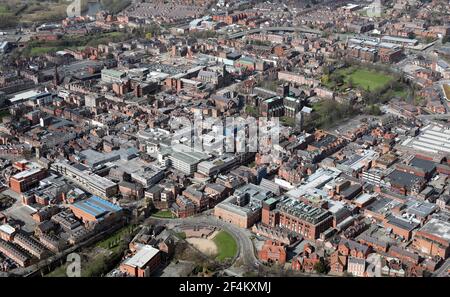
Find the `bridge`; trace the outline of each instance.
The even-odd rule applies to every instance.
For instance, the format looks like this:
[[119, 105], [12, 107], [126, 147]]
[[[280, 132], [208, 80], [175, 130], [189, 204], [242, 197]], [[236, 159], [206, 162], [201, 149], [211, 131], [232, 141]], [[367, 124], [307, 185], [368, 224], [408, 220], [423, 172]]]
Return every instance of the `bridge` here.
[[319, 30], [317, 30], [311, 29], [307, 27], [269, 27], [265, 28], [258, 28], [239, 32], [228, 35], [228, 39], [235, 39], [240, 38], [244, 36], [263, 32], [298, 32], [314, 34], [319, 34], [323, 33]]

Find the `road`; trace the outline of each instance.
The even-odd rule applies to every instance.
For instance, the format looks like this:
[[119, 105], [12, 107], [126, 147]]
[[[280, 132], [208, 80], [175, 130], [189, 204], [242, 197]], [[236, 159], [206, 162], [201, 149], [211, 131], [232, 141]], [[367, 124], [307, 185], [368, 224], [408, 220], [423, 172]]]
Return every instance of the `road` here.
[[174, 224], [177, 226], [184, 226], [182, 227], [202, 225], [211, 226], [220, 228], [230, 233], [234, 237], [237, 242], [239, 248], [238, 251], [238, 255], [235, 259], [239, 258], [242, 259], [244, 266], [249, 269], [257, 270], [260, 264], [260, 263], [255, 254], [255, 250], [252, 242], [250, 238], [250, 234], [248, 230], [239, 228], [233, 225], [217, 219], [211, 215], [202, 216], [185, 218], [181, 219], [170, 219], [150, 218], [161, 223], [166, 224]]

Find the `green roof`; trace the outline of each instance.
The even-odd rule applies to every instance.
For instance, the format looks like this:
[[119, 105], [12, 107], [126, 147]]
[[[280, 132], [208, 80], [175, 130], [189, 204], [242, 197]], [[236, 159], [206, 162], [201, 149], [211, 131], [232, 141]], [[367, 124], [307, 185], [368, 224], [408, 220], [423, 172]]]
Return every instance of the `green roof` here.
[[266, 200], [265, 203], [269, 205], [271, 205], [277, 202], [278, 200], [274, 198], [270, 198]]

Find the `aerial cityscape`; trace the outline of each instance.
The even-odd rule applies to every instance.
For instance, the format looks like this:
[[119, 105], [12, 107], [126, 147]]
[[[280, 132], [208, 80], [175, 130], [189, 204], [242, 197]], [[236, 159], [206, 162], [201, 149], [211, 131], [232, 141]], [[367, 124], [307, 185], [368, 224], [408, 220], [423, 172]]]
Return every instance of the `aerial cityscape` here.
[[[0, 0], [0, 277], [450, 277], [450, 0]], [[269, 282], [253, 288], [270, 291]]]

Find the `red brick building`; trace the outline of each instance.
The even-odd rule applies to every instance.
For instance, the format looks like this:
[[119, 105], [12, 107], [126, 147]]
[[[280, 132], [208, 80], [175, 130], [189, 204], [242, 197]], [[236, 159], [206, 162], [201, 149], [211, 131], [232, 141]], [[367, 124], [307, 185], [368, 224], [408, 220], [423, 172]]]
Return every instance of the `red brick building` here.
[[158, 268], [161, 263], [161, 255], [159, 250], [149, 245], [145, 245], [140, 248], [136, 254], [131, 257], [127, 259], [121, 264], [119, 268], [122, 272], [134, 277], [148, 277]]
[[292, 269], [297, 271], [312, 272], [315, 270], [315, 265], [321, 261], [321, 257], [315, 252], [314, 248], [310, 244], [306, 244], [304, 247], [304, 251], [302, 253], [292, 259]]
[[25, 170], [11, 177], [9, 183], [12, 190], [18, 193], [24, 192], [38, 185], [39, 181], [45, 178], [47, 174], [46, 170], [42, 168], [33, 168], [31, 169]]
[[338, 252], [342, 255], [347, 256], [351, 256], [357, 258], [361, 258], [365, 259], [371, 252], [372, 250], [370, 247], [351, 240], [342, 239], [339, 244], [338, 247]]
[[258, 253], [259, 258], [263, 261], [265, 262], [272, 263], [277, 263], [283, 265], [285, 264], [286, 260], [286, 250], [283, 244], [281, 244], [271, 240], [267, 240], [260, 251]]
[[320, 234], [332, 226], [333, 220], [331, 213], [324, 209], [310, 205], [304, 202], [288, 198], [281, 201], [274, 199], [268, 199], [263, 203], [262, 214], [262, 224], [272, 227], [279, 226], [299, 234], [308, 239], [313, 240], [319, 238]]
[[413, 245], [416, 249], [425, 254], [432, 256], [439, 256], [445, 259], [450, 255], [450, 223], [446, 222], [436, 219], [432, 219], [425, 224], [422, 228], [415, 233], [413, 240]]

